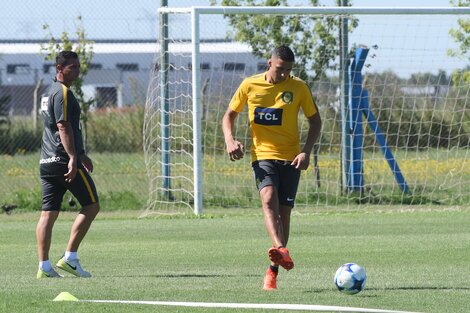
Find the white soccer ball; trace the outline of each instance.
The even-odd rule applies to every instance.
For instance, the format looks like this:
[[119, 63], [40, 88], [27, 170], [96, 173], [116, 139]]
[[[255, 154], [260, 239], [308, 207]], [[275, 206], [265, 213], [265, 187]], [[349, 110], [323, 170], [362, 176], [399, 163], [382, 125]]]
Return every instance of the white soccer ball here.
[[366, 273], [364, 268], [354, 263], [347, 263], [340, 266], [336, 272], [334, 279], [334, 283], [340, 292], [345, 293], [351, 295], [358, 293], [364, 288], [366, 281]]

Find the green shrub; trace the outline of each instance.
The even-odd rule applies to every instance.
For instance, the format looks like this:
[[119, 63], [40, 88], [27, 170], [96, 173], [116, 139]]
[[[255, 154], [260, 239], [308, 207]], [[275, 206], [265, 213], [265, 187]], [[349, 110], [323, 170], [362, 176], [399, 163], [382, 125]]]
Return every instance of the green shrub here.
[[42, 133], [41, 129], [34, 130], [31, 118], [25, 117], [15, 117], [7, 123], [2, 125], [0, 129], [0, 154], [7, 154], [11, 155], [18, 154], [23, 154], [37, 151], [40, 149]]
[[144, 111], [141, 105], [136, 105], [131, 107], [102, 109], [95, 111], [90, 114], [90, 118], [88, 122], [88, 142], [87, 150], [95, 152], [143, 152], [142, 144], [143, 139], [142, 131], [143, 127]]
[[[382, 132], [386, 134], [387, 140], [391, 147], [405, 147], [417, 149], [467, 147], [470, 141], [468, 133], [468, 112], [465, 99], [461, 95], [463, 91], [457, 88], [451, 88], [449, 96], [432, 99], [423, 97], [415, 98], [405, 96], [400, 90], [400, 81], [390, 84], [368, 86], [370, 95], [370, 107], [377, 119]], [[143, 143], [144, 107], [139, 104], [130, 107], [100, 109], [90, 113], [87, 125], [87, 150], [93, 152], [143, 153]], [[40, 149], [43, 123], [39, 121], [38, 129], [34, 129], [31, 117], [24, 117], [15, 117], [0, 125], [0, 154], [20, 154], [36, 152]], [[223, 103], [207, 103], [202, 119], [202, 146], [205, 152], [223, 154], [225, 150], [221, 125], [222, 114], [227, 106]], [[318, 103], [323, 122], [322, 133], [320, 139], [321, 152], [333, 152], [340, 150], [341, 140], [341, 114], [333, 109], [328, 103]], [[188, 133], [188, 128], [180, 127], [172, 129], [171, 147], [176, 150], [192, 151], [192, 135]], [[239, 115], [234, 134], [239, 140], [244, 139], [245, 148], [249, 151], [251, 143], [251, 133], [246, 111]], [[192, 113], [180, 112], [171, 115], [171, 124], [179, 125], [183, 124], [192, 125]], [[364, 147], [376, 148], [375, 135], [364, 120]], [[301, 116], [301, 142], [305, 141], [309, 124]], [[151, 130], [155, 139], [153, 143], [156, 147], [160, 147], [160, 127], [156, 127]], [[329, 101], [322, 98], [323, 102]]]

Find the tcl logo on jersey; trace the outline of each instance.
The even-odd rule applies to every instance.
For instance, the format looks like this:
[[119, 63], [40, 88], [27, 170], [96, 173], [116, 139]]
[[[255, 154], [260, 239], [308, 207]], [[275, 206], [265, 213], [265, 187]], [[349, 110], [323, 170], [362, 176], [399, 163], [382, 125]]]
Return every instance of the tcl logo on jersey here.
[[254, 111], [254, 121], [256, 124], [265, 125], [281, 125], [282, 123], [282, 114], [283, 110], [281, 109], [269, 108], [261, 108], [257, 107]]

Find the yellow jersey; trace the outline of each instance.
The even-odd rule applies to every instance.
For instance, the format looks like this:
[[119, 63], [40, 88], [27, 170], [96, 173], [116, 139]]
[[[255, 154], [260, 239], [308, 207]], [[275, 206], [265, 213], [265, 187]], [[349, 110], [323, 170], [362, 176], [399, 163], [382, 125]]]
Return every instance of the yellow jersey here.
[[316, 105], [312, 97], [310, 90], [304, 81], [294, 76], [289, 76], [283, 82], [276, 84], [268, 83], [265, 78], [266, 72], [245, 78], [233, 96], [229, 105], [230, 109], [240, 113], [248, 103], [249, 116], [252, 138], [251, 157], [252, 161], [272, 159], [292, 161], [301, 151], [298, 124], [298, 119], [300, 107], [306, 117], [310, 118], [318, 112]]

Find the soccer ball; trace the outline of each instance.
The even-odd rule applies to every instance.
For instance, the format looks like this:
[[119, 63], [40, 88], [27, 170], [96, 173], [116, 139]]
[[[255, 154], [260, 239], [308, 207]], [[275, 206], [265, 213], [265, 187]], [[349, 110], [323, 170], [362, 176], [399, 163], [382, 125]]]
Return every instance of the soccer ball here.
[[334, 283], [340, 292], [345, 293], [351, 295], [358, 293], [364, 288], [366, 280], [366, 273], [364, 268], [354, 263], [347, 263], [340, 266], [336, 272], [334, 279]]

